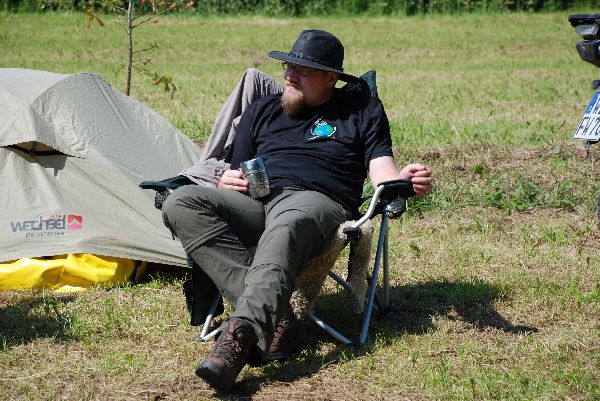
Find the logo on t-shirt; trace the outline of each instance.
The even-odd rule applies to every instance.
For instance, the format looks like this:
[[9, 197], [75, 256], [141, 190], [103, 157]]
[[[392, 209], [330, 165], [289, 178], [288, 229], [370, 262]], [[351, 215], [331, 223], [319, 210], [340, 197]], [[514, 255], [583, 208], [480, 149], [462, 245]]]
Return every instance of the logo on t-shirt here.
[[318, 138], [329, 137], [333, 136], [336, 131], [336, 127], [334, 127], [325, 121], [320, 117], [315, 123], [311, 130], [311, 136], [310, 140]]

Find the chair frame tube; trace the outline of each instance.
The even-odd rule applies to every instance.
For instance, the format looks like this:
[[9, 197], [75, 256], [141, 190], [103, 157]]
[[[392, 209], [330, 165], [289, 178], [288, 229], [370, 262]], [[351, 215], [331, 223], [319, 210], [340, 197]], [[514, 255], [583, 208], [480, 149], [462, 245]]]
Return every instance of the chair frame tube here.
[[[388, 220], [388, 216], [384, 213], [382, 217], [379, 237], [372, 277], [369, 290], [367, 305], [363, 322], [363, 326], [359, 338], [359, 345], [364, 345], [367, 339], [369, 326], [375, 298], [375, 294], [378, 280], [378, 276], [380, 264], [384, 247], [387, 246], [386, 239]], [[386, 284], [384, 281], [384, 287]]]
[[319, 318], [314, 314], [310, 314], [309, 319], [313, 321], [316, 325], [320, 327], [332, 336], [345, 345], [352, 345], [353, 342], [348, 338], [339, 332]]
[[389, 306], [390, 291], [389, 284], [389, 253], [388, 242], [389, 226], [387, 226], [386, 229], [384, 242], [383, 247], [383, 313], [387, 313]]
[[220, 290], [214, 297], [207, 316], [203, 325], [200, 335], [195, 338], [199, 341], [204, 342], [209, 340], [212, 338], [219, 332], [220, 328], [218, 328], [209, 333], [208, 332], [221, 296]]
[[345, 280], [339, 276], [339, 275], [332, 271], [331, 271], [328, 273], [329, 277], [330, 277], [340, 285], [348, 290], [352, 291], [352, 286]]

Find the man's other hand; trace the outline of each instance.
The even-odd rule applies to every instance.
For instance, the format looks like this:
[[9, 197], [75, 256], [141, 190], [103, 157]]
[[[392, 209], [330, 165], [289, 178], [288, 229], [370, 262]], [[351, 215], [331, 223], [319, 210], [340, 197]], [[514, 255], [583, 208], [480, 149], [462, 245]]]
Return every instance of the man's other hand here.
[[383, 156], [370, 160], [369, 175], [374, 187], [377, 187], [381, 182], [400, 179], [410, 180], [413, 184], [413, 188], [417, 196], [424, 196], [431, 192], [433, 185], [432, 173], [431, 169], [421, 164], [410, 164], [406, 166], [400, 171], [396, 166], [394, 160], [391, 156]]
[[248, 192], [249, 184], [240, 170], [225, 170], [219, 181], [218, 186], [220, 188], [224, 188], [234, 190], [240, 192]]
[[400, 172], [401, 178], [412, 181], [414, 190], [417, 196], [424, 196], [430, 193], [433, 187], [433, 180], [432, 173], [431, 169], [423, 165], [419, 164], [409, 164], [403, 168]]

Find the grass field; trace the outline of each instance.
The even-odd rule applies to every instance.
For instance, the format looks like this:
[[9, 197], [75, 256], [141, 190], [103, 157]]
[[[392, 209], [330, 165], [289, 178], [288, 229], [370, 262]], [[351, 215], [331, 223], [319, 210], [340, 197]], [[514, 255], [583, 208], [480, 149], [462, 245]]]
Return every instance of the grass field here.
[[[288, 50], [302, 28], [325, 28], [339, 35], [347, 48], [345, 71], [356, 74], [376, 68], [381, 97], [390, 116], [398, 164], [421, 160], [433, 168], [438, 185], [430, 197], [411, 202], [409, 213], [391, 224], [392, 311], [387, 320], [375, 318], [368, 344], [360, 350], [339, 345], [317, 330], [311, 330], [310, 348], [293, 361], [244, 370], [231, 399], [280, 400], [596, 400], [600, 399], [600, 231], [595, 217], [600, 148], [592, 147], [589, 160], [576, 159], [572, 135], [591, 96], [590, 82], [599, 71], [579, 59], [574, 46], [578, 39], [563, 13], [532, 15], [478, 15], [399, 18], [270, 19], [259, 17], [222, 18], [170, 17], [143, 28], [136, 37], [141, 48], [157, 41], [160, 49], [151, 54], [153, 69], [171, 75], [178, 88], [173, 100], [140, 75], [134, 76], [133, 95], [158, 111], [200, 144], [205, 139], [215, 116], [243, 70], [250, 65], [280, 77], [279, 65], [264, 55], [270, 50]], [[211, 345], [191, 341], [198, 329], [189, 327], [179, 277], [156, 277], [143, 284], [107, 290], [101, 288], [73, 295], [20, 292], [0, 293], [0, 400], [202, 400], [217, 397], [192, 371]], [[121, 90], [124, 78], [112, 73], [125, 58], [125, 33], [115, 19], [107, 18], [105, 28], [86, 29], [84, 16], [72, 14], [0, 14], [0, 67], [32, 68], [64, 73], [87, 71], [99, 74]], [[324, 318], [349, 327], [358, 327], [353, 317], [338, 313], [345, 297], [330, 287], [318, 306]]]

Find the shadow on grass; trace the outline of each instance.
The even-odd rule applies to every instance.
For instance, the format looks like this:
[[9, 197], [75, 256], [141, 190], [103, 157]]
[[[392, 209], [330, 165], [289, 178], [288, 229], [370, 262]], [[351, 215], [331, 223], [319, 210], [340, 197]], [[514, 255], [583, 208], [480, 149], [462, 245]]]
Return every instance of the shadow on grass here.
[[[467, 323], [477, 330], [486, 330], [491, 328], [514, 334], [530, 334], [538, 331], [533, 327], [513, 325], [495, 310], [493, 304], [506, 296], [501, 288], [484, 282], [459, 282], [431, 281], [422, 284], [399, 286], [390, 289], [390, 309], [385, 317], [374, 313], [369, 331], [370, 337], [364, 347], [351, 347], [339, 346], [324, 354], [319, 349], [318, 344], [334, 341], [327, 334], [313, 325], [309, 326], [310, 343], [308, 348], [300, 356], [285, 363], [273, 363], [264, 367], [260, 375], [249, 377], [237, 383], [230, 395], [216, 395], [225, 400], [251, 400], [261, 387], [270, 382], [292, 382], [303, 377], [309, 377], [321, 371], [325, 366], [345, 360], [358, 358], [373, 351], [375, 347], [375, 335], [378, 341], [399, 338], [406, 334], [419, 335], [435, 330], [435, 319], [442, 316], [452, 320], [459, 320]], [[362, 325], [362, 316], [356, 316], [349, 312], [351, 303], [348, 296], [343, 293], [321, 295], [316, 308], [318, 315], [353, 339], [357, 339]]]
[[[321, 340], [313, 338], [310, 343], [307, 349], [297, 356], [284, 363], [274, 362], [264, 366], [259, 374], [248, 376], [237, 382], [230, 393], [226, 394], [222, 393], [217, 393], [213, 394], [219, 399], [224, 400], [252, 400], [255, 394], [262, 388], [270, 384], [292, 383], [300, 378], [309, 377], [317, 374], [327, 366], [344, 360], [357, 358], [369, 353], [372, 349], [372, 345], [368, 345], [362, 348], [345, 346], [339, 346], [324, 354], [318, 348], [318, 344]], [[272, 399], [281, 399], [274, 394]], [[331, 336], [326, 340], [331, 342]], [[308, 399], [312, 399], [309, 395]]]
[[506, 296], [503, 289], [485, 282], [461, 282], [432, 281], [421, 284], [401, 286], [391, 289], [391, 309], [387, 320], [383, 324], [386, 328], [399, 330], [412, 334], [421, 334], [435, 328], [434, 319], [439, 316], [444, 316], [449, 319], [463, 321], [470, 324], [477, 330], [485, 330], [491, 328], [517, 334], [528, 334], [537, 332], [536, 328], [527, 326], [513, 325], [495, 310], [493, 304]]
[[70, 312], [61, 311], [66, 303], [72, 302], [75, 298], [72, 296], [48, 297], [40, 295], [15, 295], [9, 304], [0, 304], [0, 351], [9, 349], [14, 346], [25, 344], [39, 338], [50, 338], [65, 341], [74, 339], [69, 329], [73, 321], [73, 316]]

